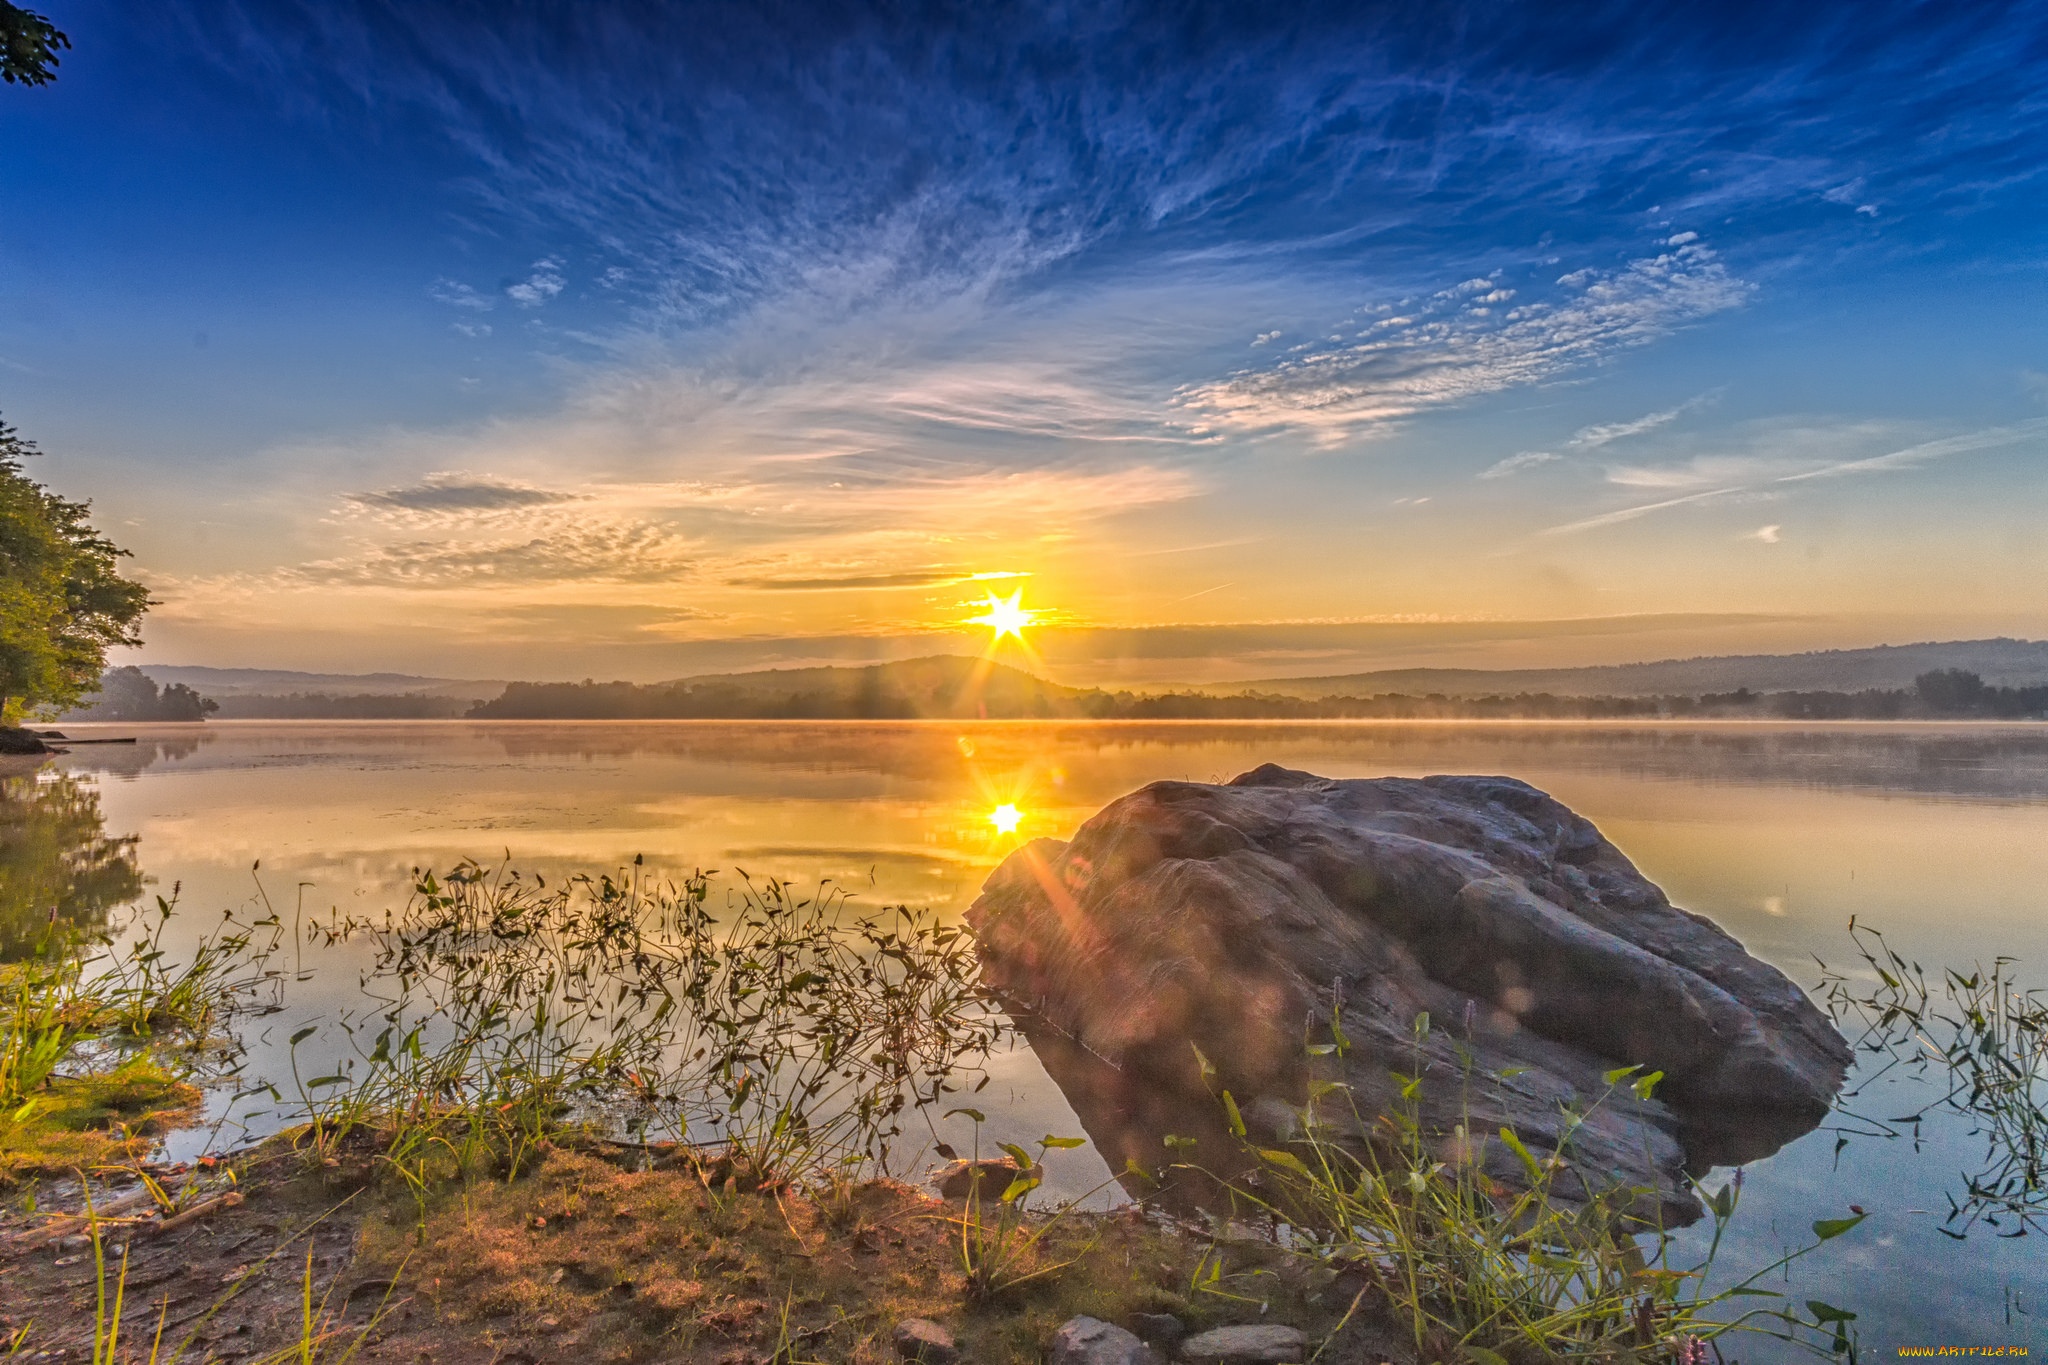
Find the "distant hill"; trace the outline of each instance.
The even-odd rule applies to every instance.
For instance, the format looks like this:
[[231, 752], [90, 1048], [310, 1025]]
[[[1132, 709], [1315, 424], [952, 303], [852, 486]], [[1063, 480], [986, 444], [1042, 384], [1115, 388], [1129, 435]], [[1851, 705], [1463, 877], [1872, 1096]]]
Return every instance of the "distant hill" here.
[[311, 694], [452, 696], [477, 699], [496, 695], [506, 684], [501, 680], [467, 680], [383, 672], [362, 674], [318, 673], [287, 670], [145, 664], [139, 670], [160, 686], [178, 683], [217, 699], [252, 694], [274, 695]]
[[696, 676], [647, 686], [624, 683], [511, 683], [497, 699], [475, 706], [469, 714], [480, 719], [668, 718], [755, 718], [996, 719], [1082, 717], [1097, 714], [1110, 704], [1106, 694], [1049, 683], [1019, 669], [974, 658], [946, 655], [857, 667], [821, 667]]
[[1731, 692], [1744, 687], [1758, 692], [1911, 688], [1915, 677], [1934, 670], [1959, 669], [1979, 674], [1988, 685], [2016, 687], [2048, 683], [2048, 642], [2000, 638], [1776, 655], [1711, 656], [1623, 665], [1554, 669], [1406, 669], [1328, 676], [1265, 679], [1205, 685], [1198, 690], [1211, 695], [1234, 695], [1246, 692], [1306, 698], [1395, 694], [1464, 697], [1546, 693], [1561, 696], [1641, 697]]

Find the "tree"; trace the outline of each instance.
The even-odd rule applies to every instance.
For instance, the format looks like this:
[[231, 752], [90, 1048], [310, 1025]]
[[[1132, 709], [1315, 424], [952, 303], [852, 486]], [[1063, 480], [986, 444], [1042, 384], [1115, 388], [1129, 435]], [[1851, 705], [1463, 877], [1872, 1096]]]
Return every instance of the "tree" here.
[[59, 498], [26, 476], [20, 462], [38, 452], [12, 428], [0, 422], [0, 724], [16, 723], [36, 707], [66, 708], [97, 687], [109, 646], [139, 644], [136, 626], [150, 602], [145, 588], [117, 573], [117, 559], [126, 554], [89, 525], [89, 505]]
[[68, 37], [43, 16], [8, 2], [0, 0], [0, 82], [33, 86], [45, 85], [54, 79], [54, 68], [59, 65], [58, 50], [71, 48]]
[[60, 716], [62, 721], [196, 722], [219, 710], [219, 704], [182, 683], [172, 683], [159, 690], [156, 683], [137, 667], [125, 666], [109, 670], [99, 680], [97, 691], [87, 703]]

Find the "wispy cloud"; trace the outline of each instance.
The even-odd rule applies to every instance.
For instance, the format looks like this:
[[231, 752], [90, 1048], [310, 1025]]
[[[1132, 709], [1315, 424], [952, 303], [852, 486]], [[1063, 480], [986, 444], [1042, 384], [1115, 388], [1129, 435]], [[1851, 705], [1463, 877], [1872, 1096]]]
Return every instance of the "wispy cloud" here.
[[363, 554], [311, 562], [279, 573], [274, 581], [280, 586], [448, 589], [503, 585], [512, 588], [569, 583], [625, 584], [674, 582], [694, 569], [699, 548], [670, 530], [647, 524], [569, 526], [526, 539], [502, 538], [471, 542], [442, 539], [406, 541], [375, 546]]
[[1741, 494], [1761, 494], [1808, 482], [1911, 470], [1952, 457], [2048, 439], [2048, 417], [1913, 444], [1873, 456], [1815, 462], [1807, 456], [1804, 468], [1785, 468], [1802, 458], [1796, 454], [1701, 457], [1668, 470], [1630, 469], [1610, 471], [1610, 480], [1631, 487], [1680, 487], [1714, 481], [1715, 486], [1546, 528], [1544, 535], [1568, 534], [1616, 524], [1668, 509]]
[[1539, 451], [1522, 451], [1504, 458], [1480, 472], [1476, 477], [1488, 480], [1504, 478], [1534, 467], [1557, 461], [1563, 457], [1551, 452]]
[[1493, 277], [1474, 279], [1414, 301], [1392, 316], [1357, 315], [1345, 344], [1316, 348], [1263, 369], [1241, 371], [1224, 380], [1186, 387], [1181, 401], [1217, 424], [1239, 429], [1303, 427], [1330, 438], [1505, 389], [1557, 379], [1714, 313], [1737, 307], [1750, 297], [1754, 286], [1734, 276], [1708, 247], [1691, 244], [1637, 259], [1617, 270], [1578, 269], [1556, 280], [1548, 295], [1503, 308], [1513, 293]]
[[1567, 443], [1571, 448], [1596, 449], [1616, 441], [1645, 434], [1670, 424], [1688, 412], [1710, 400], [1715, 395], [1708, 394], [1696, 397], [1667, 410], [1651, 413], [1633, 420], [1585, 427], [1576, 432]]

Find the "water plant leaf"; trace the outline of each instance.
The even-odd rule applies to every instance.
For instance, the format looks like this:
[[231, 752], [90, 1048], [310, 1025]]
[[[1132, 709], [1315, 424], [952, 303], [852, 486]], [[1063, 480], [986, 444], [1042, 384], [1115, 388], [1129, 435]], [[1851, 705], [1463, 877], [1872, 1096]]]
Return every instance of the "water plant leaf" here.
[[1812, 1233], [1822, 1241], [1827, 1241], [1844, 1234], [1859, 1225], [1869, 1215], [1860, 1213], [1851, 1217], [1842, 1219], [1818, 1220], [1812, 1224]]
[[1807, 1300], [1806, 1308], [1813, 1314], [1816, 1324], [1841, 1323], [1857, 1320], [1858, 1314], [1837, 1308], [1817, 1300]]
[[943, 1117], [949, 1118], [958, 1115], [966, 1116], [976, 1123], [985, 1123], [987, 1119], [984, 1113], [976, 1109], [963, 1107], [948, 1110]]
[[1222, 1101], [1226, 1110], [1228, 1124], [1233, 1135], [1241, 1138], [1247, 1136], [1247, 1128], [1232, 1094], [1227, 1090], [1222, 1093]]
[[1082, 1138], [1068, 1137], [1057, 1137], [1049, 1135], [1041, 1138], [1041, 1146], [1048, 1148], [1068, 1149], [1081, 1147], [1086, 1145], [1086, 1140]]
[[1648, 1101], [1658, 1084], [1664, 1077], [1664, 1072], [1658, 1070], [1633, 1081], [1631, 1088], [1639, 1100]]
[[1611, 1086], [1617, 1085], [1641, 1069], [1639, 1064], [1609, 1070], [1603, 1074], [1603, 1080], [1606, 1085]]

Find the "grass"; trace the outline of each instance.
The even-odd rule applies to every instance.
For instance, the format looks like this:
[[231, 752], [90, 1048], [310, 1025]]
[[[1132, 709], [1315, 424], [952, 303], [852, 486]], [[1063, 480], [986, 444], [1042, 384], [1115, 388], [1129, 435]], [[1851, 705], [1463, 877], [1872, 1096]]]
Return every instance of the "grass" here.
[[[678, 1159], [649, 1170], [625, 1170], [594, 1148], [550, 1145], [524, 1179], [477, 1188], [466, 1200], [445, 1189], [432, 1199], [422, 1237], [415, 1233], [410, 1205], [397, 1201], [366, 1227], [362, 1263], [372, 1274], [399, 1263], [443, 1320], [491, 1341], [494, 1349], [597, 1360], [704, 1362], [778, 1357], [872, 1363], [894, 1358], [889, 1331], [903, 1318], [925, 1317], [947, 1325], [970, 1361], [1035, 1360], [1057, 1325], [1080, 1313], [1116, 1321], [1142, 1311], [1175, 1311], [1197, 1327], [1240, 1318], [1243, 1305], [1219, 1295], [1187, 1295], [1198, 1260], [1213, 1259], [1216, 1249], [1133, 1214], [1025, 1218], [1037, 1241], [1015, 1263], [1020, 1279], [996, 1296], [974, 1294], [959, 1261], [960, 1202], [943, 1203], [893, 1179], [861, 1179], [833, 1200], [790, 1190], [724, 1188], [697, 1161]], [[1343, 1305], [1311, 1300], [1319, 1287], [1271, 1247], [1230, 1247], [1219, 1286], [1247, 1294], [1281, 1320], [1333, 1327]], [[1030, 1273], [1064, 1265], [1064, 1273]]]
[[116, 951], [113, 937], [99, 939], [83, 952], [60, 944], [0, 970], [0, 1186], [139, 1158], [164, 1130], [190, 1119], [202, 1098], [189, 1079], [203, 1070], [199, 1049], [215, 1040], [240, 999], [261, 982], [259, 932], [225, 921], [217, 932], [202, 937], [187, 961], [174, 962], [161, 943], [174, 912], [174, 899], [158, 898], [154, 918], [127, 926], [134, 933], [125, 950]]
[[[1235, 1193], [1271, 1216], [1279, 1239], [1353, 1286], [1351, 1306], [1396, 1323], [1419, 1361], [1471, 1360], [1486, 1365], [1654, 1358], [1687, 1359], [1742, 1332], [1758, 1333], [1832, 1354], [1853, 1354], [1852, 1313], [1813, 1300], [1806, 1317], [1774, 1305], [1741, 1310], [1765, 1277], [1860, 1223], [1864, 1214], [1813, 1223], [1813, 1241], [1715, 1293], [1703, 1287], [1740, 1193], [1736, 1181], [1704, 1195], [1715, 1225], [1711, 1245], [1696, 1265], [1673, 1266], [1669, 1232], [1641, 1211], [1659, 1207], [1654, 1191], [1623, 1184], [1581, 1188], [1565, 1154], [1585, 1115], [1568, 1115], [1557, 1147], [1538, 1155], [1511, 1128], [1487, 1135], [1460, 1124], [1451, 1134], [1428, 1134], [1416, 1119], [1428, 1014], [1415, 1020], [1416, 1075], [1396, 1076], [1404, 1101], [1390, 1113], [1362, 1115], [1347, 1085], [1321, 1079], [1297, 1114], [1298, 1139], [1281, 1148], [1251, 1148], [1259, 1163], [1257, 1182], [1237, 1182]], [[1660, 1077], [1624, 1068], [1607, 1073], [1609, 1092], [1624, 1084], [1647, 1100]], [[1496, 1141], [1515, 1159], [1521, 1177], [1511, 1184], [1488, 1175], [1487, 1148]], [[1342, 1057], [1350, 1048], [1339, 1017], [1312, 1054]], [[1232, 1133], [1249, 1140], [1233, 1099], [1222, 1094]], [[1470, 1062], [1456, 1083], [1473, 1083]], [[1369, 1133], [1363, 1145], [1340, 1134]]]

